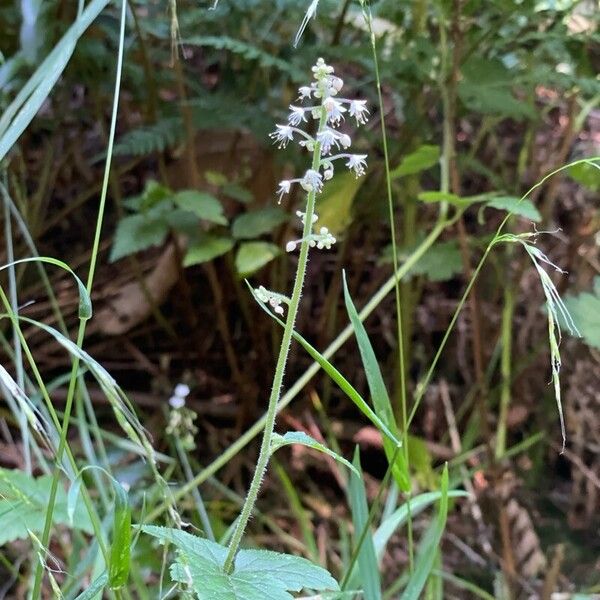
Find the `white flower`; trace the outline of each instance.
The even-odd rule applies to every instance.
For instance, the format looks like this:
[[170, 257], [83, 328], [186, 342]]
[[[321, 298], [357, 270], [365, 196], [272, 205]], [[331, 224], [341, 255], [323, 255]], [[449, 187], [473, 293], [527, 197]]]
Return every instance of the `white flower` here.
[[362, 176], [365, 172], [366, 162], [367, 155], [349, 155], [348, 162], [345, 163], [348, 168], [355, 171], [356, 177]]
[[349, 112], [350, 116], [352, 116], [356, 118], [357, 125], [365, 124], [368, 118], [369, 111], [366, 107], [366, 100], [352, 100], [350, 103]]
[[343, 121], [343, 114], [347, 109], [343, 106], [341, 102], [335, 99], [330, 97], [323, 104], [327, 112], [329, 122], [335, 125], [339, 124], [342, 119]]
[[190, 392], [190, 389], [188, 385], [181, 383], [180, 383], [175, 387], [174, 391], [174, 395], [177, 396], [182, 397], [184, 398], [188, 396]]
[[291, 126], [287, 125], [276, 125], [276, 131], [268, 135], [274, 140], [274, 143], [278, 143], [278, 148], [285, 148], [289, 141], [293, 141], [293, 130]]
[[271, 296], [270, 295], [268, 291], [265, 287], [261, 285], [260, 287], [255, 289], [254, 291], [256, 296], [261, 302], [266, 303], [268, 302]]
[[278, 197], [278, 203], [281, 203], [282, 198], [284, 194], [288, 194], [290, 192], [292, 181], [290, 180], [284, 180], [279, 183], [279, 187], [277, 191]]
[[305, 191], [310, 192], [314, 191], [318, 193], [321, 192], [323, 185], [323, 180], [322, 176], [319, 172], [309, 168], [306, 172], [302, 180], [300, 181], [301, 185]]
[[297, 107], [290, 104], [289, 108], [291, 112], [288, 117], [288, 121], [290, 125], [294, 126], [298, 126], [302, 121], [306, 122], [305, 109], [301, 107]]
[[335, 95], [340, 92], [343, 86], [343, 81], [341, 78], [331, 75], [328, 81], [329, 88], [330, 86], [331, 95]]
[[345, 134], [340, 134], [339, 140], [343, 148], [347, 149], [352, 144], [351, 139], [349, 135]]
[[179, 395], [173, 395], [169, 400], [169, 405], [174, 409], [180, 409], [184, 407], [186, 402], [185, 397], [177, 396]]
[[319, 234], [314, 235], [313, 239], [316, 243], [317, 248], [322, 249], [330, 249], [332, 245], [336, 243], [336, 238], [330, 233], [327, 227], [321, 227]]
[[312, 87], [307, 86], [303, 86], [298, 89], [299, 95], [298, 100], [303, 100], [309, 98], [311, 98], [312, 91], [313, 91]]
[[327, 128], [317, 134], [317, 140], [321, 145], [321, 154], [326, 155], [330, 153], [333, 145], [339, 148], [339, 144], [338, 139], [344, 134], [340, 134], [332, 129]]
[[292, 241], [287, 242], [286, 247], [286, 252], [291, 252], [295, 251], [297, 244], [297, 242], [292, 240]]

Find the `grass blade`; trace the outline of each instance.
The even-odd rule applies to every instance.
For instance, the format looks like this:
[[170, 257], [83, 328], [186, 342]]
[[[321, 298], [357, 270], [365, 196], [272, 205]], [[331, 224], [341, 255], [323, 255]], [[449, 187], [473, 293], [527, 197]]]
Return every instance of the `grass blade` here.
[[[389, 396], [374, 352], [365, 328], [351, 299], [344, 272], [343, 279], [345, 304], [356, 338], [376, 413], [386, 425], [397, 440], [399, 433]], [[405, 492], [410, 490], [410, 480], [405, 455], [399, 452], [392, 468], [393, 475], [400, 489]], [[389, 462], [395, 453], [395, 446], [385, 437], [383, 443], [386, 456]]]
[[[357, 562], [365, 600], [381, 600], [381, 584], [377, 558], [372, 536], [367, 534], [364, 538], [358, 554]], [[362, 478], [362, 472], [358, 448], [356, 448], [353, 461], [354, 466], [360, 477], [355, 472], [351, 472], [349, 487], [349, 497], [355, 536], [358, 536], [365, 526], [369, 518], [369, 513], [365, 488]]]
[[434, 565], [438, 549], [446, 523], [448, 508], [448, 469], [446, 463], [441, 480], [441, 493], [440, 504], [436, 520], [428, 530], [421, 544], [415, 563], [415, 568], [401, 597], [401, 600], [418, 600], [423, 590]]

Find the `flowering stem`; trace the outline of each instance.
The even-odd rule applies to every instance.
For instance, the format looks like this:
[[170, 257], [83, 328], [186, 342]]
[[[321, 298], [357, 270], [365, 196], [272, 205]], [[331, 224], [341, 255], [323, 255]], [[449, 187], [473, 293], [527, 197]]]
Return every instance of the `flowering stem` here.
[[[314, 213], [316, 190], [314, 189], [307, 194], [307, 199], [302, 240], [294, 285], [288, 308], [288, 314], [284, 330], [268, 405], [263, 433], [263, 437], [255, 470], [245, 502], [233, 533], [224, 567], [224, 571], [229, 574], [233, 571], [233, 563], [251, 514], [257, 499], [265, 472], [269, 461], [277, 407], [281, 393], [284, 372], [290, 349], [293, 331], [301, 296], [304, 282], [309, 250], [309, 237], [312, 231], [313, 223], [312, 218]], [[314, 144], [312, 163], [312, 170], [318, 171], [321, 158], [321, 145], [318, 141]], [[321, 112], [318, 131], [324, 131], [327, 119], [327, 113], [325, 108], [321, 107]]]

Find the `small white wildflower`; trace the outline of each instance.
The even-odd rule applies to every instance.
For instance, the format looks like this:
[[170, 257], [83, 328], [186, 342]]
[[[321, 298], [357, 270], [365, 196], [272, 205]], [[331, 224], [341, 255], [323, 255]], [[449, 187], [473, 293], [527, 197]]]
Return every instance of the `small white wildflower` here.
[[173, 395], [169, 400], [169, 405], [174, 409], [180, 409], [184, 407], [186, 402], [186, 401], [185, 397], [180, 396], [176, 395]]
[[343, 119], [343, 114], [347, 109], [343, 106], [341, 102], [335, 99], [330, 97], [323, 104], [327, 112], [327, 117], [329, 122], [334, 125], [338, 125]]
[[321, 155], [328, 155], [331, 151], [332, 146], [339, 147], [338, 139], [340, 138], [340, 134], [333, 130], [328, 128], [325, 129], [317, 133], [317, 140], [321, 145]]
[[278, 305], [274, 307], [274, 312], [278, 314], [282, 315], [284, 314], [284, 310], [282, 306]]
[[275, 141], [273, 142], [278, 144], [278, 148], [285, 148], [289, 141], [293, 141], [293, 130], [291, 126], [287, 125], [276, 125], [276, 131], [268, 135]]
[[349, 112], [350, 116], [352, 116], [356, 118], [357, 125], [364, 124], [367, 122], [369, 112], [366, 106], [366, 100], [352, 100], [350, 103]]
[[183, 383], [179, 383], [175, 388], [174, 391], [174, 395], [186, 398], [188, 396], [190, 392], [190, 390], [189, 386]]
[[260, 286], [254, 290], [256, 296], [261, 302], [266, 303], [267, 303], [270, 297], [270, 295], [268, 291], [263, 285]]
[[316, 242], [317, 248], [322, 249], [330, 249], [332, 245], [336, 243], [336, 238], [330, 233], [327, 227], [321, 227], [318, 235], [314, 236]]
[[343, 148], [347, 149], [352, 144], [351, 139], [349, 135], [345, 134], [340, 134], [339, 139], [340, 142]]
[[332, 168], [325, 170], [323, 173], [323, 177], [325, 181], [331, 180], [333, 178], [334, 172], [333, 168]]
[[306, 122], [306, 118], [305, 113], [306, 109], [292, 105], [290, 105], [289, 108], [291, 112], [288, 117], [288, 121], [290, 125], [294, 126], [298, 126], [302, 122]]
[[298, 91], [299, 95], [298, 100], [303, 100], [309, 98], [311, 98], [311, 95], [313, 90], [311, 87], [307, 86], [301, 86]]
[[348, 168], [355, 171], [356, 177], [362, 176], [365, 172], [366, 162], [367, 155], [350, 155], [348, 162], [345, 163]]
[[277, 191], [278, 197], [278, 203], [281, 203], [282, 198], [284, 194], [288, 194], [290, 192], [292, 181], [290, 180], [284, 180], [279, 183], [279, 187]]
[[286, 245], [286, 252], [293, 252], [296, 250], [297, 244], [295, 241], [288, 241]]
[[308, 192], [314, 191], [318, 193], [322, 191], [323, 185], [323, 180], [322, 176], [319, 172], [309, 168], [306, 172], [300, 183], [304, 190]]
[[329, 79], [328, 83], [331, 89], [332, 93], [332, 95], [335, 95], [340, 92], [344, 84], [343, 80], [340, 78], [336, 76], [331, 76]]

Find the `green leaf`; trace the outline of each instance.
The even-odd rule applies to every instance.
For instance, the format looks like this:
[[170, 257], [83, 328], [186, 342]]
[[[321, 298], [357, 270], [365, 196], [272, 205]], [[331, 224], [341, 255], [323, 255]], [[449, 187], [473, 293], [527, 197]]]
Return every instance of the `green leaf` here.
[[582, 335], [586, 343], [591, 346], [600, 349], [600, 275], [594, 279], [594, 286], [592, 292], [586, 292], [576, 295], [566, 295], [564, 299], [564, 303], [574, 322], [577, 328]]
[[223, 213], [223, 208], [221, 203], [217, 198], [206, 192], [191, 189], [178, 192], [172, 197], [175, 205], [182, 209], [192, 212], [199, 218], [221, 225], [227, 225], [228, 222]]
[[182, 264], [186, 267], [210, 261], [228, 252], [234, 246], [234, 241], [227, 237], [208, 234], [203, 234], [190, 243]]
[[451, 279], [456, 275], [462, 272], [463, 267], [462, 258], [458, 244], [455, 240], [445, 242], [438, 242], [431, 246], [427, 251], [415, 264], [408, 272], [412, 275], [423, 275], [432, 281], [446, 281]]
[[290, 591], [298, 592], [305, 588], [313, 590], [338, 590], [339, 586], [326, 570], [301, 557], [260, 550], [240, 550], [235, 558], [233, 572], [227, 575], [223, 570], [228, 548], [180, 530], [153, 526], [141, 526], [142, 531], [163, 541], [173, 543], [178, 548], [178, 557], [171, 567], [170, 572], [173, 580], [190, 586], [199, 600], [263, 600], [267, 597], [276, 600], [293, 600]]
[[252, 202], [254, 198], [252, 193], [247, 189], [239, 184], [233, 183], [225, 183], [221, 188], [221, 192], [228, 197], [242, 203], [246, 204]]
[[114, 481], [115, 497], [112, 540], [109, 559], [109, 585], [111, 589], [118, 589], [126, 584], [128, 579], [130, 566], [131, 554], [131, 506], [130, 506], [127, 493], [121, 485]]
[[482, 58], [478, 56], [473, 56], [461, 67], [462, 79], [458, 87], [458, 95], [468, 109], [484, 114], [490, 114], [522, 119], [526, 117], [534, 118], [536, 116], [532, 106], [515, 98], [512, 92], [515, 74], [504, 66], [499, 60]]
[[100, 576], [95, 579], [89, 587], [75, 598], [75, 600], [93, 600], [104, 588], [108, 582], [108, 572], [104, 571]]
[[440, 150], [438, 146], [432, 145], [422, 145], [410, 154], [404, 157], [399, 166], [391, 171], [390, 178], [395, 179], [404, 176], [416, 174], [435, 166], [439, 162]]
[[528, 199], [521, 199], [517, 197], [509, 196], [500, 196], [494, 198], [486, 203], [486, 206], [521, 216], [534, 222], [540, 222], [543, 218], [533, 203]]
[[571, 167], [567, 171], [568, 175], [578, 183], [586, 187], [592, 191], [596, 192], [600, 191], [600, 167], [598, 163], [591, 160], [590, 161], [577, 164]]
[[0, 161], [2, 160], [32, 120], [48, 96], [67, 65], [81, 36], [107, 4], [109, 0], [92, 0], [85, 8], [48, 55], [42, 62], [8, 107], [4, 110], [0, 120]]
[[[397, 439], [399, 434], [389, 396], [374, 352], [364, 326], [351, 299], [344, 272], [343, 279], [345, 304], [356, 338], [376, 414], [380, 417]], [[392, 467], [392, 472], [400, 489], [406, 492], [410, 487], [410, 480], [404, 454], [395, 452], [396, 446], [385, 436], [383, 442], [384, 450], [388, 461], [392, 460], [393, 456], [397, 456]]]
[[15, 260], [0, 266], [0, 271], [15, 265], [29, 263], [38, 262], [50, 264], [60, 267], [72, 275], [76, 281], [79, 294], [79, 307], [78, 316], [82, 319], [89, 319], [92, 315], [92, 305], [90, 296], [83, 282], [67, 264], [55, 258], [42, 256], [38, 256]]
[[437, 517], [428, 530], [421, 542], [415, 563], [415, 568], [401, 597], [401, 600], [417, 600], [421, 597], [421, 593], [433, 568], [436, 557], [446, 523], [448, 508], [448, 468], [446, 463], [443, 471], [441, 481], [441, 492], [440, 503]]
[[328, 182], [323, 192], [319, 197], [317, 203], [316, 211], [319, 217], [317, 227], [327, 227], [332, 234], [337, 236], [345, 231], [352, 221], [352, 206], [355, 196], [366, 178], [357, 178], [350, 172], [335, 176], [332, 180]]
[[297, 444], [305, 446], [323, 453], [331, 457], [336, 461], [342, 464], [352, 471], [356, 471], [354, 466], [348, 461], [335, 452], [313, 438], [304, 432], [300, 431], [288, 432], [282, 436], [274, 432], [271, 445], [271, 453], [273, 453], [283, 446]]
[[154, 216], [141, 214], [137, 214], [121, 219], [118, 224], [110, 256], [110, 261], [113, 262], [122, 258], [133, 254], [139, 251], [147, 249], [153, 246], [161, 245], [165, 240], [168, 233], [168, 225], [165, 219]]
[[150, 211], [158, 206], [166, 200], [172, 200], [173, 193], [170, 189], [154, 180], [148, 180], [143, 191], [140, 195], [126, 199], [123, 203], [128, 209], [138, 212], [146, 212]]
[[[46, 511], [48, 505], [52, 480], [52, 476], [45, 476], [34, 478], [19, 470], [11, 470], [0, 468], [0, 546], [18, 539], [29, 539], [28, 529], [35, 534], [41, 533], [44, 526]], [[53, 518], [54, 524], [69, 525], [70, 521], [67, 506], [67, 496], [64, 488], [59, 486]], [[73, 514], [73, 527], [88, 533], [92, 533], [92, 527], [83, 503], [76, 504]]]
[[244, 277], [251, 275], [267, 264], [282, 253], [275, 244], [259, 241], [242, 243], [238, 249], [235, 261], [235, 265], [239, 276]]
[[[381, 600], [381, 583], [377, 558], [372, 535], [367, 533], [358, 552], [357, 560], [361, 586], [363, 587], [365, 600]], [[354, 453], [353, 463], [359, 475], [352, 471], [349, 483], [349, 497], [353, 520], [355, 544], [357, 543], [368, 520], [369, 513], [365, 488], [363, 480], [358, 446]]]
[[271, 231], [289, 219], [287, 215], [280, 207], [269, 207], [242, 214], [235, 219], [232, 228], [232, 234], [235, 239], [247, 239], [256, 238]]

